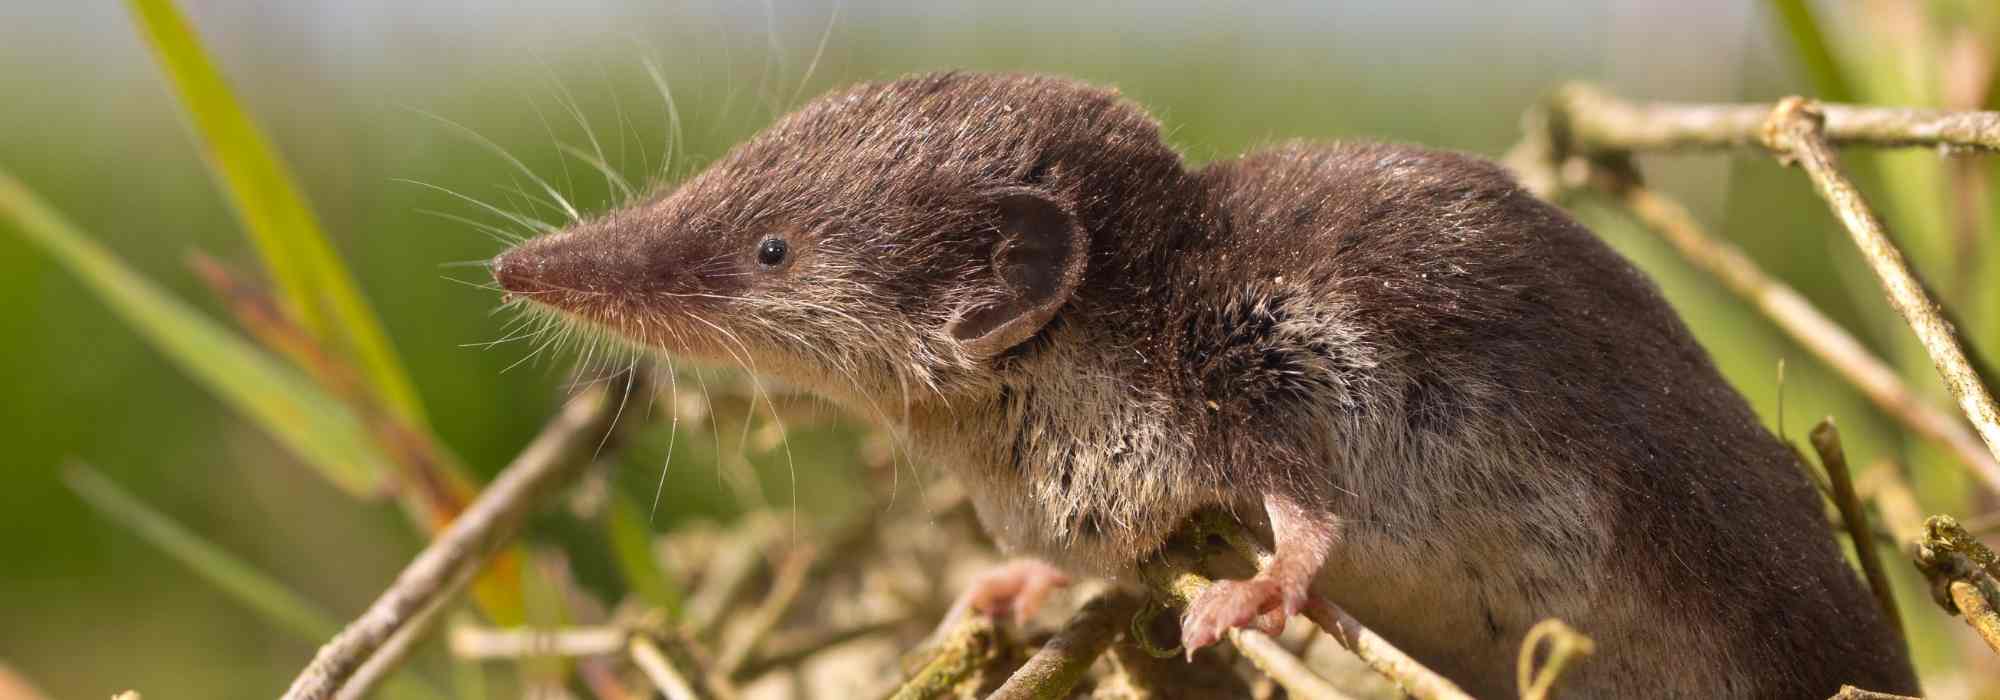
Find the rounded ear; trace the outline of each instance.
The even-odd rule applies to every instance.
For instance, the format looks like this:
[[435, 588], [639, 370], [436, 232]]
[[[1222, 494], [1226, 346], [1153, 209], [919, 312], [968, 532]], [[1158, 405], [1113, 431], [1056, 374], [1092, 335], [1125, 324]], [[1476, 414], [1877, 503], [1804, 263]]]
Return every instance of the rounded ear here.
[[1028, 188], [999, 190], [991, 196], [999, 224], [999, 235], [990, 260], [990, 273], [1004, 291], [999, 301], [961, 310], [947, 328], [973, 357], [991, 358], [1033, 337], [1069, 299], [1083, 279], [1089, 248], [1088, 234], [1069, 210], [1047, 195]]

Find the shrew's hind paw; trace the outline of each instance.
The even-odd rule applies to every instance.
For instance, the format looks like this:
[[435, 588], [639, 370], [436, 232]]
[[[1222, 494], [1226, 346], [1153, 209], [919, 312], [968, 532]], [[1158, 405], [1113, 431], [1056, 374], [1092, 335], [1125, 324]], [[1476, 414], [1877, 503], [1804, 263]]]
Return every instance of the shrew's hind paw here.
[[1216, 580], [1188, 605], [1182, 619], [1182, 642], [1190, 659], [1195, 651], [1219, 640], [1229, 629], [1252, 627], [1271, 635], [1281, 634], [1284, 628], [1291, 595], [1277, 582], [1263, 575], [1249, 580]]

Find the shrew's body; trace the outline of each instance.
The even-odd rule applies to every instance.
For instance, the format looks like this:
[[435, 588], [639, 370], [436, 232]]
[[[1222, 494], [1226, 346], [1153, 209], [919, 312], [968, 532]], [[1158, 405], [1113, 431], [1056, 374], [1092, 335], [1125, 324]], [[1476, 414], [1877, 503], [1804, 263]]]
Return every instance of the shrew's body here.
[[1556, 616], [1596, 639], [1600, 652], [1564, 679], [1579, 696], [1827, 697], [1845, 683], [1887, 692], [1915, 690], [1901, 647], [1844, 561], [1794, 460], [1725, 381], [1647, 279], [1564, 213], [1529, 196], [1492, 163], [1403, 145], [1289, 145], [1190, 171], [1161, 140], [1154, 120], [1110, 92], [1054, 78], [944, 74], [858, 87], [813, 101], [677, 190], [508, 253], [495, 266], [508, 289], [670, 351], [744, 364], [901, 423], [917, 448], [967, 482], [983, 522], [1004, 546], [1072, 573], [1121, 577], [1198, 508], [1222, 507], [1269, 521], [1278, 555], [1256, 578], [1219, 585], [1186, 612], [1183, 638], [1199, 646], [1225, 630], [1296, 612], [1311, 588], [1478, 696], [1511, 696], [1514, 655], [1529, 625]]

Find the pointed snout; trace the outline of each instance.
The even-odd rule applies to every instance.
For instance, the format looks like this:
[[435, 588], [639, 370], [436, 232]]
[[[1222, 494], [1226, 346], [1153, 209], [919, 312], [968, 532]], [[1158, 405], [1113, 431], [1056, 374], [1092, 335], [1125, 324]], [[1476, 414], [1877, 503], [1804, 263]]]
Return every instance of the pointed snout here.
[[539, 258], [528, 251], [526, 246], [519, 246], [506, 251], [492, 260], [490, 267], [495, 282], [510, 295], [527, 295], [545, 290], [541, 282], [541, 266]]

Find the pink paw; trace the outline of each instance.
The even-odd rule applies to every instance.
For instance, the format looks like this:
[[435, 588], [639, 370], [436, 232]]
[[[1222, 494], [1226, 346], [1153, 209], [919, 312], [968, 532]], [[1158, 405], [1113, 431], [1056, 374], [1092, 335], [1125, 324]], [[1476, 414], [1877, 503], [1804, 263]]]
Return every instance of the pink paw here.
[[953, 617], [968, 609], [987, 615], [997, 615], [1009, 611], [1017, 624], [1030, 619], [1053, 592], [1068, 585], [1071, 581], [1066, 574], [1045, 562], [1033, 559], [1015, 559], [981, 572], [953, 605]]
[[1295, 595], [1287, 591], [1275, 581], [1260, 576], [1249, 580], [1217, 580], [1189, 604], [1182, 618], [1182, 643], [1190, 660], [1195, 651], [1219, 640], [1229, 629], [1250, 627], [1254, 623], [1256, 629], [1272, 635], [1282, 634], [1287, 617], [1305, 604], [1307, 598], [1302, 591]]

